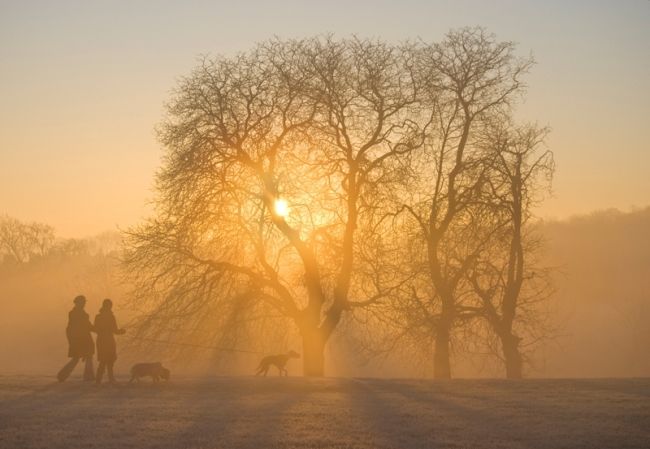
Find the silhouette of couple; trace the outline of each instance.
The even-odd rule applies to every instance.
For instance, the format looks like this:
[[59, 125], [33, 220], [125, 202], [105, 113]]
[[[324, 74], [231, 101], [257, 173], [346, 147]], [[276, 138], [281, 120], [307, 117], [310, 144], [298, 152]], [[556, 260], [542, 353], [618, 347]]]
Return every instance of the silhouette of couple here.
[[[69, 313], [69, 318], [66, 333], [69, 345], [68, 356], [72, 359], [56, 374], [59, 382], [65, 381], [70, 375], [80, 360], [85, 360], [84, 381], [94, 381], [100, 385], [105, 370], [107, 371], [109, 382], [115, 383], [113, 371], [113, 366], [117, 358], [116, 349], [116, 344], [114, 336], [124, 334], [125, 330], [117, 327], [116, 319], [112, 312], [112, 302], [109, 298], [104, 300], [93, 325], [90, 321], [88, 313], [84, 309], [87, 300], [82, 294], [74, 299], [74, 307]], [[96, 340], [98, 365], [96, 376], [93, 367], [93, 357], [95, 350], [95, 344], [90, 332], [94, 332], [98, 335]]]

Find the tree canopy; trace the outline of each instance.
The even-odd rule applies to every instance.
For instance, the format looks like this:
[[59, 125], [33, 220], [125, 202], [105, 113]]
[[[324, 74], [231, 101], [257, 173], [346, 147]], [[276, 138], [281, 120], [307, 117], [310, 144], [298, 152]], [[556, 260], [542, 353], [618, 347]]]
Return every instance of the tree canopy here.
[[[493, 129], [511, 129], [512, 103], [523, 87], [521, 79], [533, 61], [515, 57], [513, 44], [499, 41], [478, 27], [451, 31], [442, 42], [391, 44], [377, 40], [326, 36], [297, 40], [271, 40], [233, 57], [204, 58], [191, 74], [181, 79], [168, 104], [166, 117], [158, 129], [166, 154], [157, 178], [156, 212], [150, 220], [129, 232], [125, 263], [135, 285], [134, 300], [145, 311], [139, 328], [140, 334], [187, 333], [207, 340], [246, 332], [242, 322], [270, 316], [294, 324], [303, 341], [305, 375], [324, 374], [323, 349], [345, 313], [392, 303], [391, 313], [414, 316], [413, 305], [430, 313], [440, 377], [449, 377], [449, 347], [452, 329], [465, 311], [480, 316], [476, 290], [471, 294], [468, 274], [501, 223], [495, 204], [501, 200], [502, 189], [494, 185], [503, 174], [494, 163], [502, 156]], [[401, 319], [407, 328], [415, 325], [407, 318]], [[471, 226], [479, 220], [485, 227]]]

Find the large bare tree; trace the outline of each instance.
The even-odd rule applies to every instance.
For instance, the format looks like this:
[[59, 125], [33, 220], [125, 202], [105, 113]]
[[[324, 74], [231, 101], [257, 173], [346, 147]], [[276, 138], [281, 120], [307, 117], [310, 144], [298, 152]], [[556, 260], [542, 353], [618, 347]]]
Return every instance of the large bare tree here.
[[232, 328], [230, 317], [272, 313], [295, 324], [303, 342], [305, 375], [318, 376], [324, 374], [324, 347], [346, 311], [371, 304], [389, 293], [378, 289], [371, 270], [357, 268], [369, 262], [368, 249], [382, 234], [359, 235], [372, 229], [390, 183], [399, 177], [399, 157], [421, 144], [421, 132], [411, 123], [409, 109], [415, 105], [417, 93], [409, 53], [380, 42], [354, 39], [337, 41], [327, 37], [295, 41], [272, 41], [232, 58], [205, 59], [191, 75], [182, 80], [168, 107], [168, 115], [159, 132], [167, 151], [158, 178], [156, 216], [131, 233], [125, 263], [135, 285], [135, 300], [145, 312], [140, 332], [160, 332], [164, 327], [172, 332]]
[[135, 286], [134, 302], [142, 312], [140, 335], [167, 333], [176, 337], [184, 333], [206, 341], [242, 334], [243, 324], [268, 316], [285, 326], [292, 324], [302, 339], [305, 375], [324, 374], [324, 348], [346, 312], [376, 306], [399, 327], [434, 342], [434, 374], [438, 379], [451, 377], [450, 353], [454, 332], [486, 315], [486, 302], [480, 290], [479, 267], [497, 239], [514, 220], [503, 200], [506, 155], [490, 132], [511, 121], [513, 99], [524, 90], [521, 79], [533, 60], [516, 58], [512, 42], [500, 42], [479, 27], [451, 31], [441, 43], [394, 46], [378, 41], [324, 37], [293, 41], [272, 40], [236, 57], [207, 59], [179, 84], [159, 133], [167, 152], [158, 177], [155, 217], [130, 232], [125, 262]]

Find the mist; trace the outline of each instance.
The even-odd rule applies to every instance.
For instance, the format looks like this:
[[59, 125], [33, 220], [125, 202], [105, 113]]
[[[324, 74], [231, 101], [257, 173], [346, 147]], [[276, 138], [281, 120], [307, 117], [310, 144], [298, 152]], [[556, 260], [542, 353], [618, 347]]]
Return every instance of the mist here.
[[[650, 375], [650, 359], [647, 355], [650, 338], [650, 208], [629, 212], [608, 210], [562, 220], [539, 223], [544, 242], [543, 265], [552, 267], [554, 292], [546, 306], [552, 319], [551, 334], [528, 354], [527, 377], [641, 377]], [[119, 233], [106, 233], [95, 237], [77, 241], [77, 251], [58, 252], [20, 264], [8, 257], [0, 264], [0, 339], [6, 343], [0, 346], [0, 373], [52, 375], [65, 363], [67, 354], [65, 331], [68, 312], [76, 295], [83, 294], [88, 298], [87, 310], [92, 319], [104, 298], [112, 298], [115, 303], [115, 313], [120, 325], [127, 327], [127, 334], [118, 338], [117, 372], [126, 372], [133, 362], [163, 360], [173, 371], [190, 374], [231, 375], [251, 375], [262, 354], [301, 349], [297, 330], [288, 325], [282, 333], [270, 323], [245, 337], [235, 341], [189, 346], [197, 342], [171, 343], [135, 340], [128, 333], [128, 324], [137, 312], [129, 301], [129, 286], [124, 284], [119, 261]], [[359, 346], [354, 320], [349, 320], [333, 337], [326, 350], [326, 375], [331, 376], [395, 377], [432, 377], [432, 360], [426, 357], [415, 357], [399, 349], [373, 358]], [[500, 377], [502, 368], [491, 357], [457, 351], [452, 358], [454, 377]], [[300, 375], [300, 363], [288, 364], [290, 374]], [[381, 329], [364, 329], [367, 335], [380, 334]]]
[[607, 210], [566, 220], [544, 223], [543, 230], [547, 240], [547, 261], [556, 268], [554, 279], [556, 294], [551, 298], [558, 328], [555, 340], [547, 344], [538, 358], [540, 375], [552, 377], [599, 377], [648, 376], [650, 372], [650, 358], [647, 353], [650, 342], [650, 207], [625, 214], [617, 210]]

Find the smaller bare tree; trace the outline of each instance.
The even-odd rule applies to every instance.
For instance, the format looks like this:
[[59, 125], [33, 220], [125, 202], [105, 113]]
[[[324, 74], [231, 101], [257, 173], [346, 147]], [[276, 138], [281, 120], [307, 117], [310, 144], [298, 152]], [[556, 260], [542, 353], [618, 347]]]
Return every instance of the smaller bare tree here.
[[521, 378], [523, 369], [522, 346], [523, 334], [532, 335], [535, 329], [541, 322], [542, 315], [536, 305], [548, 297], [550, 285], [547, 271], [535, 263], [540, 242], [531, 226], [532, 208], [541, 197], [540, 192], [550, 183], [554, 169], [553, 153], [542, 146], [548, 129], [529, 126], [514, 128], [500, 124], [489, 128], [485, 143], [492, 150], [490, 183], [492, 207], [493, 214], [487, 222], [478, 222], [477, 226], [500, 230], [490, 240], [490, 244], [482, 251], [468, 273], [468, 277], [479, 300], [483, 315], [500, 343], [500, 350], [508, 378]]
[[480, 28], [465, 28], [448, 33], [443, 42], [419, 47], [416, 58], [421, 100], [425, 117], [425, 144], [419, 151], [411, 194], [403, 207], [416, 224], [414, 232], [425, 250], [422, 255], [423, 278], [415, 287], [413, 298], [421, 298], [413, 302], [417, 309], [424, 307], [431, 317], [435, 334], [434, 353], [434, 378], [451, 378], [450, 349], [454, 330], [461, 316], [467, 313], [463, 299], [466, 288], [461, 284], [473, 258], [481, 249], [482, 241], [468, 237], [469, 227], [481, 205], [488, 167], [485, 163], [485, 149], [478, 145], [478, 138], [485, 123], [507, 121], [510, 115], [513, 98], [524, 88], [521, 78], [532, 64], [532, 60], [517, 58], [514, 53], [514, 43], [500, 41]]

